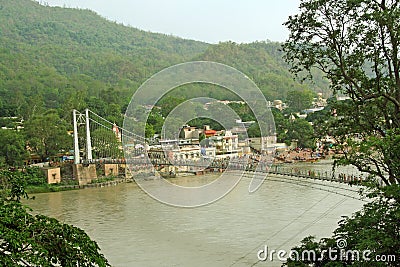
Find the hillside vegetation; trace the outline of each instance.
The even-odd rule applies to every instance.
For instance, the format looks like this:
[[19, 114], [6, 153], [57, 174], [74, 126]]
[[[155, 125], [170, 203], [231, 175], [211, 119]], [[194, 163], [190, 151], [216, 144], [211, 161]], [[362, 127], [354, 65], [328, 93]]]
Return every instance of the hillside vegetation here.
[[247, 44], [238, 44], [231, 42], [225, 42], [217, 45], [209, 46], [206, 52], [199, 57], [203, 60], [215, 61], [226, 64], [236, 68], [244, 73], [253, 80], [262, 91], [268, 100], [280, 99], [285, 99], [288, 91], [297, 90], [311, 89], [316, 92], [322, 92], [325, 96], [329, 95], [329, 84], [322, 77], [320, 73], [315, 73], [314, 78], [314, 84], [300, 84], [299, 81], [293, 79], [293, 77], [289, 72], [288, 68], [282, 57], [283, 53], [280, 51], [281, 47], [281, 43], [271, 42], [258, 42]]
[[[208, 60], [224, 63], [237, 68], [255, 81], [270, 101], [277, 98], [284, 99], [288, 91], [310, 88], [315, 91], [327, 93], [327, 85], [318, 74], [315, 85], [303, 85], [293, 79], [281, 57], [280, 43], [262, 42], [247, 44], [223, 43], [213, 45], [162, 34], [151, 33], [106, 20], [92, 11], [44, 6], [30, 0], [0, 0], [0, 117], [9, 116], [22, 117], [26, 120], [35, 115], [40, 115], [54, 109], [61, 118], [70, 122], [71, 110], [75, 108], [81, 110], [87, 107], [111, 120], [119, 121], [134, 91], [150, 76], [168, 66], [193, 60]], [[195, 90], [187, 90], [186, 97], [190, 97]], [[230, 96], [219, 93], [218, 97], [222, 98]]]

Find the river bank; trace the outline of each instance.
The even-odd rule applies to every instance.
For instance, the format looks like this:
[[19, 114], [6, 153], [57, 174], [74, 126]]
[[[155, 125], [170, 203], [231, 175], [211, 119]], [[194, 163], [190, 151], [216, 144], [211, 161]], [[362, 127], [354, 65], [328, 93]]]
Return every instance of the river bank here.
[[26, 190], [28, 194], [46, 193], [55, 192], [59, 192], [66, 191], [83, 189], [90, 188], [98, 188], [111, 186], [115, 186], [121, 183], [129, 182], [133, 181], [131, 179], [119, 178], [106, 178], [111, 180], [102, 181], [104, 178], [100, 178], [98, 181], [94, 180], [93, 183], [88, 184], [84, 185], [73, 184], [69, 185], [47, 184], [46, 184], [39, 186], [27, 186]]
[[[269, 170], [270, 173], [287, 175], [287, 174], [307, 177], [340, 182], [358, 182], [363, 180], [362, 174], [354, 168], [350, 166], [340, 166], [335, 172], [332, 168], [333, 164], [333, 160], [321, 159], [317, 161], [308, 162], [296, 161], [289, 163], [273, 164]], [[89, 184], [83, 185], [79, 185], [72, 180], [67, 181], [66, 184], [45, 184], [37, 186], [28, 186], [27, 191], [29, 194], [55, 192], [93, 188], [112, 186], [127, 182], [132, 182], [134, 178], [110, 177], [100, 177]], [[195, 176], [207, 174], [213, 174], [210, 169], [193, 173], [178, 173], [173, 176], [177, 177], [188, 176]], [[173, 178], [167, 176], [168, 179]], [[222, 171], [221, 169], [216, 172]]]

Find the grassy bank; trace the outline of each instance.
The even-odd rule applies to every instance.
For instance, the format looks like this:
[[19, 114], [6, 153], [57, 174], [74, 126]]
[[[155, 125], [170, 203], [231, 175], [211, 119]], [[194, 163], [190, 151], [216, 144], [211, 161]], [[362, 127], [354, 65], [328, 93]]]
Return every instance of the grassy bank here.
[[71, 190], [76, 190], [80, 188], [69, 185], [60, 185], [62, 184], [57, 185], [43, 184], [45, 185], [27, 186], [26, 188], [26, 192], [29, 194], [45, 193], [54, 192], [66, 191]]
[[125, 182], [125, 179], [121, 179], [117, 177], [101, 177], [94, 180], [90, 183], [86, 185], [79, 185], [77, 181], [71, 181], [58, 184], [50, 184], [32, 185], [28, 185], [26, 188], [27, 193], [30, 194], [56, 192], [81, 189], [88, 188], [92, 188], [115, 185], [120, 183]]

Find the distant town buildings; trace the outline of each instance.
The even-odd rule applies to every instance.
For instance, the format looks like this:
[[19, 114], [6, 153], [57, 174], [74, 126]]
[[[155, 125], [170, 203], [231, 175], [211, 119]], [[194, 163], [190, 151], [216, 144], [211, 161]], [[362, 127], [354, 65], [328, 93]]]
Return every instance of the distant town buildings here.
[[[150, 158], [154, 159], [167, 157], [171, 160], [187, 160], [196, 161], [203, 157], [224, 158], [228, 157], [233, 158], [237, 157], [243, 152], [239, 148], [239, 137], [230, 131], [217, 131], [211, 128], [206, 124], [202, 130], [192, 126], [187, 125], [182, 128], [183, 135], [181, 139], [177, 140], [160, 140], [158, 144], [149, 146], [148, 151]], [[206, 139], [202, 142], [200, 142], [200, 136], [203, 135]]]
[[1, 120], [3, 125], [1, 127], [2, 130], [15, 130], [19, 131], [23, 129], [24, 128], [23, 125], [24, 121], [22, 118], [16, 117], [0, 117], [0, 121]]
[[282, 100], [274, 100], [272, 104], [271, 103], [271, 107], [277, 108], [278, 109], [282, 111], [283, 109], [287, 108], [287, 105], [285, 103], [284, 104]]
[[[189, 125], [185, 125], [182, 129], [179, 140], [160, 140], [158, 144], [149, 145], [148, 153], [152, 159], [166, 157], [172, 160], [190, 160], [195, 161], [200, 159], [210, 157], [217, 158], [233, 158], [248, 154], [261, 153], [274, 153], [277, 151], [285, 151], [290, 148], [285, 143], [277, 143], [277, 135], [254, 138], [247, 138], [247, 129], [256, 122], [250, 121], [244, 122], [238, 119], [235, 126], [228, 130], [218, 131], [209, 127], [208, 125], [204, 125], [202, 129]], [[319, 93], [312, 103], [312, 107], [300, 113], [290, 115], [289, 120], [295, 120], [298, 118], [306, 118], [308, 114], [322, 110], [327, 106], [327, 99], [324, 99], [322, 93]], [[287, 104], [278, 99], [268, 103], [269, 107], [272, 107], [281, 110], [288, 108]], [[246, 104], [242, 101], [215, 101], [203, 104], [206, 110], [213, 104], [217, 102], [226, 105], [231, 103]]]
[[323, 95], [322, 93], [318, 93], [316, 98], [314, 98], [313, 103], [314, 108], [323, 108], [327, 106], [327, 99], [325, 99], [324, 100]]

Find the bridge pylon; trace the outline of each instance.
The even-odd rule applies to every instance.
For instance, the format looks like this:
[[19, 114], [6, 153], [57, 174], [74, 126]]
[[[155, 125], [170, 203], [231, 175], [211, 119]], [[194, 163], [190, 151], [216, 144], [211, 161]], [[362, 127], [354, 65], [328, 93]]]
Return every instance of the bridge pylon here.
[[90, 126], [89, 109], [86, 109], [84, 114], [74, 109], [73, 112], [73, 126], [74, 148], [74, 164], [78, 164], [81, 163], [81, 160], [79, 144], [79, 137], [78, 130], [79, 126], [84, 125], [85, 125], [86, 141], [86, 160], [91, 160], [93, 159], [92, 152], [92, 147], [90, 130]]

